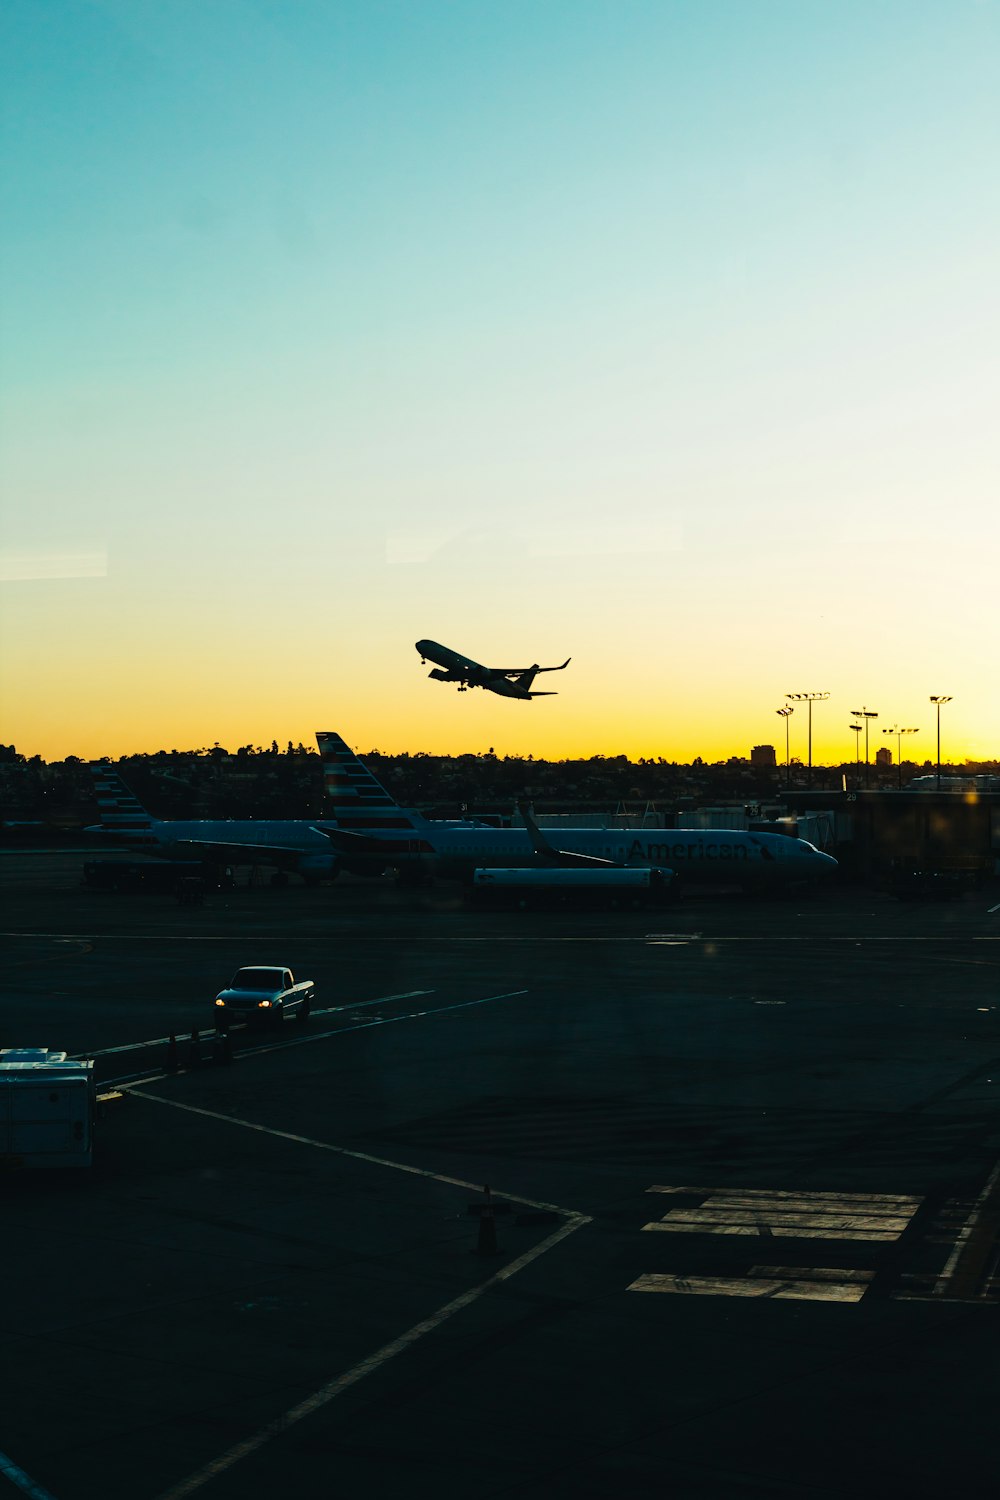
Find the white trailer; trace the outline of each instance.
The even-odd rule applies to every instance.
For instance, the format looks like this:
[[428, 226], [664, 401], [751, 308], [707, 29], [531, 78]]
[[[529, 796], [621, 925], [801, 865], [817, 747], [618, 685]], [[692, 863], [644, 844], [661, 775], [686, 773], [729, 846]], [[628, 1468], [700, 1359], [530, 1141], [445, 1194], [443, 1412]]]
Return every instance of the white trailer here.
[[538, 903], [592, 904], [610, 906], [635, 906], [652, 904], [666, 899], [673, 876], [671, 871], [648, 867], [597, 866], [556, 866], [513, 868], [479, 868], [474, 870], [469, 896], [477, 904], [511, 904], [522, 906]]
[[66, 1053], [40, 1048], [0, 1049], [0, 1169], [84, 1167], [92, 1164], [96, 1098], [93, 1060], [70, 1060]]

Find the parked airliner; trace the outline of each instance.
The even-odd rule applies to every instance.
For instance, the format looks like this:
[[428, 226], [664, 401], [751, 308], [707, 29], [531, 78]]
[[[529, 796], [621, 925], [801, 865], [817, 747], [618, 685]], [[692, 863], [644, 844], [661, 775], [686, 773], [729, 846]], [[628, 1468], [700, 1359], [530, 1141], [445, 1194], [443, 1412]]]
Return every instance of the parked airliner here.
[[502, 828], [482, 823], [438, 822], [401, 807], [337, 733], [316, 733], [323, 761], [328, 810], [334, 821], [317, 823], [350, 870], [373, 874], [392, 867], [405, 877], [438, 876], [470, 880], [474, 869], [586, 863], [670, 869], [680, 885], [698, 881], [754, 887], [786, 886], [829, 876], [837, 870], [837, 861], [805, 840], [774, 834], [715, 829], [559, 829], [559, 848], [550, 845], [530, 826]]
[[105, 763], [90, 764], [102, 823], [87, 830], [114, 844], [169, 859], [197, 860], [226, 865], [244, 864], [268, 867], [280, 873], [272, 879], [282, 880], [286, 872], [298, 874], [309, 884], [336, 877], [341, 863], [327, 838], [309, 820], [161, 820], [151, 817], [115, 770]]
[[503, 696], [525, 700], [541, 696], [555, 696], [554, 692], [532, 691], [535, 676], [542, 672], [565, 670], [571, 659], [556, 667], [540, 667], [537, 663], [529, 668], [505, 669], [486, 667], [436, 642], [425, 639], [414, 643], [423, 663], [428, 659], [438, 664], [428, 675], [435, 680], [458, 683], [460, 692], [472, 687], [479, 687]]

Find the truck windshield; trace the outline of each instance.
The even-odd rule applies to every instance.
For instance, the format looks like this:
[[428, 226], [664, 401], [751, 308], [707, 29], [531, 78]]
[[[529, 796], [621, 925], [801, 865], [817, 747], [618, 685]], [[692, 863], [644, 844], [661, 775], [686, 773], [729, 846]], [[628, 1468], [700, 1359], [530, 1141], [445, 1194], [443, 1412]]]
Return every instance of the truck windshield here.
[[281, 987], [282, 971], [267, 969], [246, 969], [237, 971], [230, 987], [236, 989], [259, 990], [273, 990]]

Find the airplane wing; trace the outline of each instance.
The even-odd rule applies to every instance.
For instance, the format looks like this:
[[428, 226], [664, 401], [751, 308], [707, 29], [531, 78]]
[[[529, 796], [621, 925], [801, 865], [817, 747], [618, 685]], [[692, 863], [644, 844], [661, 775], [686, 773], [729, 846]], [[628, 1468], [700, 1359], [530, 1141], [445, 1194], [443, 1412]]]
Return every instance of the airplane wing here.
[[486, 669], [494, 676], [516, 677], [522, 676], [529, 672], [534, 673], [564, 670], [569, 664], [572, 658], [567, 658], [565, 662], [557, 666], [547, 667], [540, 667], [534, 664], [528, 668], [510, 669], [490, 668]]
[[221, 841], [182, 839], [170, 843], [171, 851], [193, 858], [220, 864], [270, 865], [280, 869], [298, 871], [306, 851], [300, 848], [248, 843], [232, 843]]
[[433, 846], [425, 839], [408, 835], [405, 830], [396, 837], [378, 836], [334, 828], [328, 825], [316, 824], [313, 830], [326, 836], [335, 850], [343, 855], [376, 855], [384, 857], [387, 863], [391, 863], [391, 856], [401, 854], [434, 854]]
[[529, 804], [518, 802], [518, 809], [524, 821], [531, 840], [534, 853], [540, 858], [560, 866], [572, 867], [576, 866], [589, 867], [621, 868], [620, 862], [597, 856], [593, 856], [565, 850], [556, 849], [541, 833]]

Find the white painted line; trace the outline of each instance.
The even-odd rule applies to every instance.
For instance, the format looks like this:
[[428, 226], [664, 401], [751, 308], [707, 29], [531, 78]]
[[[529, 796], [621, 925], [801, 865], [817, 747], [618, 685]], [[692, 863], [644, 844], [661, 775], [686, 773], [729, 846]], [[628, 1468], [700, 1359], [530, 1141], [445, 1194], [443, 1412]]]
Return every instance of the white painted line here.
[[392, 1359], [481, 1298], [486, 1292], [510, 1279], [573, 1232], [591, 1221], [584, 1216], [573, 1215], [567, 1223], [535, 1247], [504, 1267], [486, 1281], [472, 1288], [369, 1356], [344, 1374], [333, 1378], [300, 1403], [247, 1439], [231, 1448], [197, 1472], [158, 1496], [156, 1500], [183, 1500], [302, 1419], [310, 1416], [366, 1377], [375, 1373]]
[[784, 1209], [800, 1205], [820, 1211], [846, 1209], [866, 1213], [873, 1213], [881, 1210], [894, 1211], [908, 1208], [914, 1212], [923, 1200], [917, 1196], [874, 1194], [850, 1194], [831, 1192], [815, 1192], [799, 1193], [783, 1190], [767, 1191], [714, 1190], [709, 1201], [713, 1204], [741, 1205], [750, 1203]]
[[901, 1234], [912, 1216], [899, 1217], [846, 1214], [778, 1213], [771, 1211], [705, 1208], [692, 1210], [673, 1210], [660, 1221], [667, 1228], [676, 1223], [699, 1224], [710, 1232], [717, 1226], [748, 1225], [758, 1228], [764, 1233], [781, 1228], [800, 1227], [827, 1231], [831, 1238], [837, 1238], [841, 1230], [865, 1230], [894, 1231], [896, 1235]]
[[800, 1279], [812, 1281], [857, 1282], [869, 1283], [873, 1280], [875, 1272], [870, 1270], [812, 1267], [812, 1268], [758, 1265], [752, 1267], [748, 1273], [752, 1277], [760, 1276], [779, 1280]]
[[[463, 935], [382, 935], [378, 941], [411, 944], [415, 941], [475, 944], [597, 943], [648, 944], [647, 935], [521, 934], [494, 933], [479, 936]], [[855, 947], [871, 943], [898, 945], [941, 942], [940, 935], [910, 935], [888, 934], [858, 936], [837, 934], [801, 934], [761, 935], [732, 933], [714, 935], [706, 941], [734, 944], [802, 945], [815, 943], [846, 944]], [[18, 930], [0, 932], [0, 937], [13, 938], [83, 939], [88, 941], [115, 942], [140, 942], [233, 943], [232, 934], [106, 933], [85, 932], [79, 933]], [[972, 943], [1000, 943], [1000, 937], [969, 933], [960, 935], [962, 940]]]
[[320, 1033], [309, 1033], [287, 1040], [261, 1046], [241, 1049], [239, 1055], [244, 1058], [262, 1055], [349, 1034], [357, 1030], [395, 1024], [407, 1020], [431, 1017], [504, 999], [518, 997], [528, 993], [527, 989], [518, 990], [413, 1012], [407, 1012], [393, 1016], [379, 1017]]
[[932, 1294], [939, 1297], [946, 1294], [949, 1285], [956, 1272], [958, 1264], [967, 1242], [977, 1227], [985, 1211], [987, 1204], [1000, 1176], [1000, 1161], [998, 1161], [974, 1205], [965, 1223], [957, 1235], [952, 1252], [942, 1272], [935, 1283]]
[[1000, 902], [998, 904], [988, 909], [988, 914], [992, 914], [1000, 911]]
[[848, 1213], [870, 1216], [886, 1213], [897, 1215], [908, 1212], [911, 1216], [923, 1201], [922, 1197], [868, 1193], [852, 1194], [825, 1191], [803, 1193], [785, 1190], [715, 1189], [691, 1186], [670, 1186], [657, 1184], [645, 1189], [650, 1193], [699, 1196], [704, 1200], [701, 1206], [703, 1210], [725, 1208], [765, 1209], [770, 1212]]
[[418, 989], [407, 992], [402, 992], [359, 1002], [350, 1002], [338, 1005], [317, 1009], [310, 1011], [312, 1016], [324, 1015], [364, 1008], [380, 1004], [385, 1004], [400, 1000], [415, 998], [436, 993], [433, 989]]
[[[531, 1250], [504, 1267], [486, 1281], [455, 1299], [353, 1368], [325, 1384], [310, 1397], [161, 1496], [157, 1500], [182, 1500], [298, 1421], [310, 1415], [448, 1320], [482, 1296], [487, 1290], [506, 1281], [579, 1228], [591, 1222], [590, 1217], [559, 1206], [500, 1191], [495, 1198], [566, 1216], [568, 1222]], [[215, 1111], [164, 1098], [139, 1089], [131, 1089], [130, 1094], [164, 1106], [383, 1167], [477, 1192], [482, 1191], [480, 1185], [403, 1163], [385, 1159]]]
[[[342, 1005], [313, 1010], [310, 1014], [317, 1016], [353, 1010], [376, 1005], [433, 994], [435, 990], [414, 990], [363, 1001], [346, 1003]], [[84, 1054], [89, 1058], [103, 1057], [168, 1044], [169, 1036], [157, 1038], [93, 1051]], [[212, 1037], [214, 1018], [210, 1017], [201, 1029], [202, 1038]], [[173, 1034], [180, 1039], [188, 1034], [186, 1028], [182, 1032]]]
[[0, 1452], [0, 1474], [9, 1480], [33, 1500], [55, 1500], [51, 1493], [33, 1480], [9, 1458], [4, 1454]]
[[[129, 1096], [141, 1098], [168, 1107], [288, 1141], [357, 1160], [476, 1192], [482, 1192], [482, 1183], [474, 1183], [414, 1166], [268, 1126], [239, 1117], [170, 1099], [136, 1088], [129, 1088]], [[587, 1222], [586, 1216], [560, 1206], [498, 1191], [492, 1196], [539, 1210], [557, 1213]]]
[[740, 1278], [683, 1277], [664, 1275], [643, 1275], [626, 1288], [631, 1291], [701, 1295], [719, 1295], [770, 1300], [806, 1300], [857, 1303], [864, 1297], [867, 1285], [850, 1282], [817, 1281]]
[[683, 1221], [654, 1221], [643, 1226], [643, 1231], [770, 1238], [819, 1239], [842, 1241], [891, 1242], [899, 1239], [899, 1233], [893, 1231], [816, 1228], [780, 1225], [690, 1223]]

